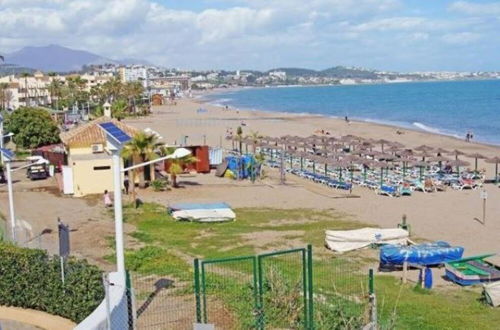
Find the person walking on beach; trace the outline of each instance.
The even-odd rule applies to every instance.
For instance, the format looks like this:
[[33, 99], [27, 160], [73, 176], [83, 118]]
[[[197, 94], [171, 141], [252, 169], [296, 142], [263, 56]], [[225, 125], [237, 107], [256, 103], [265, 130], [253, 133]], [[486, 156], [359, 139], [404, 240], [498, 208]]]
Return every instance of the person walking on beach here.
[[106, 208], [108, 207], [112, 207], [113, 205], [113, 204], [110, 197], [108, 190], [105, 190], [104, 193], [103, 197], [105, 206]]
[[128, 174], [125, 174], [124, 178], [124, 182], [123, 182], [125, 190], [125, 194], [128, 195], [129, 191], [129, 186], [130, 184]]
[[465, 141], [468, 142], [470, 141], [470, 133], [468, 132], [467, 131]]

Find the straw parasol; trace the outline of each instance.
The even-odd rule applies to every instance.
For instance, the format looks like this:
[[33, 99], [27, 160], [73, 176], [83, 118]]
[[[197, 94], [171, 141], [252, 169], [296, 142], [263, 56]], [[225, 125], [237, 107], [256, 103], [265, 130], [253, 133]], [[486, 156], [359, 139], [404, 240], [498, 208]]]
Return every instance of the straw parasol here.
[[383, 139], [381, 139], [376, 142], [380, 144], [381, 144], [381, 149], [383, 153], [384, 151], [384, 145], [392, 143], [391, 142], [391, 141]]
[[442, 162], [447, 162], [452, 160], [448, 158], [443, 156], [433, 156], [435, 157], [431, 157], [427, 160], [433, 162], [437, 162], [439, 166], [440, 171], [442, 167]]
[[451, 153], [449, 151], [442, 148], [438, 148], [434, 150], [433, 151], [437, 154], [447, 154]]
[[411, 163], [413, 167], [419, 167], [420, 172], [419, 175], [420, 181], [422, 181], [422, 180], [424, 169], [425, 168], [429, 165], [427, 162], [423, 161], [416, 161]]
[[449, 163], [450, 166], [455, 166], [457, 169], [457, 177], [461, 176], [460, 175], [460, 167], [467, 166], [471, 165], [470, 164], [469, 162], [457, 159], [455, 160], [453, 160], [450, 162]]
[[474, 158], [475, 160], [475, 172], [477, 172], [478, 163], [478, 159], [482, 159], [487, 158], [481, 154], [477, 153], [473, 153], [471, 154], [466, 155], [467, 157]]
[[425, 161], [425, 158], [429, 158], [434, 156], [434, 154], [424, 150], [424, 151], [420, 152], [422, 153], [415, 154], [415, 156], [420, 157], [422, 157], [422, 160]]
[[495, 164], [495, 183], [497, 183], [497, 185], [499, 181], [498, 170], [498, 165], [500, 162], [500, 157], [496, 156], [495, 157], [489, 158], [485, 160], [485, 162]]
[[372, 162], [371, 165], [374, 168], [380, 168], [380, 186], [384, 185], [383, 184], [383, 170], [384, 168], [388, 168], [390, 166], [387, 162], [381, 161], [377, 162]]
[[414, 150], [419, 151], [430, 151], [434, 149], [435, 148], [425, 145], [421, 145], [415, 148], [414, 149]]
[[452, 155], [454, 155], [456, 160], [457, 160], [459, 155], [465, 155], [465, 153], [459, 150], [456, 149], [447, 154]]

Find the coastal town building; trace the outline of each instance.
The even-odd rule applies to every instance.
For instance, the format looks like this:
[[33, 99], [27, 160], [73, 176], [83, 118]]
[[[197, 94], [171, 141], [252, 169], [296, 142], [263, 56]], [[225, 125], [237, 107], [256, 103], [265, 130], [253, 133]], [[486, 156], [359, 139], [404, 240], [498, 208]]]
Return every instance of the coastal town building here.
[[102, 194], [104, 190], [113, 191], [113, 183], [112, 160], [111, 156], [106, 149], [106, 136], [98, 124], [104, 122], [111, 121], [118, 127], [126, 133], [132, 136], [138, 132], [138, 130], [119, 121], [104, 116], [67, 132], [62, 133], [60, 137], [66, 151], [67, 157], [67, 165], [62, 167], [62, 176], [64, 191], [65, 194], [70, 194], [76, 197], [80, 197], [91, 194]]
[[22, 106], [48, 106], [51, 102], [51, 97], [49, 89], [50, 82], [56, 77], [45, 76], [42, 72], [37, 72], [32, 76], [25, 76], [9, 75], [0, 78], [0, 84], [5, 84], [6, 88], [3, 92], [5, 96], [4, 104], [4, 108], [14, 110]]
[[118, 69], [119, 76], [122, 82], [133, 82], [140, 81], [144, 88], [147, 88], [149, 84], [148, 81], [148, 71], [146, 67], [141, 65], [142, 66], [123, 66]]

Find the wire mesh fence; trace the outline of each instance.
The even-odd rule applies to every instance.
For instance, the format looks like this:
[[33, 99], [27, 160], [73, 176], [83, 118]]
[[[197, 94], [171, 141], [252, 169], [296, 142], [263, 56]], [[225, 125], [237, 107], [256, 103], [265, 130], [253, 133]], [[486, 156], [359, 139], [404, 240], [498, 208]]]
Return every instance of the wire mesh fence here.
[[330, 256], [321, 260], [314, 260], [313, 265], [314, 299], [314, 320], [316, 329], [359, 329], [369, 323], [369, 308], [368, 273], [361, 270], [355, 260], [351, 260], [348, 258], [340, 258], [336, 256]]
[[167, 274], [159, 272], [142, 273], [136, 272], [130, 272], [130, 279], [131, 285], [133, 292], [133, 306], [132, 310], [134, 314], [136, 329], [158, 330], [167, 329], [192, 329], [195, 322], [195, 302], [192, 281], [186, 281], [177, 279]]
[[312, 249], [308, 247], [253, 256], [195, 261], [195, 292], [197, 304], [197, 322], [214, 324], [216, 329], [358, 329], [369, 322], [368, 295], [368, 276], [360, 271], [355, 262], [351, 262], [338, 258], [312, 259]]

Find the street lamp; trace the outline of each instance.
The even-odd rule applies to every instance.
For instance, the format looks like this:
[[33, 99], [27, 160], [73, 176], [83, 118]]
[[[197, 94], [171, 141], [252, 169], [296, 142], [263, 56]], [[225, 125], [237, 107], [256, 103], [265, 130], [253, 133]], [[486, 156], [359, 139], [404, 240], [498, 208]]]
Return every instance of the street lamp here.
[[99, 124], [100, 128], [104, 130], [107, 138], [107, 149], [112, 153], [113, 167], [114, 210], [115, 222], [115, 236], [117, 267], [117, 272], [124, 274], [125, 270], [124, 245], [123, 228], [122, 198], [121, 179], [121, 174], [131, 170], [149, 165], [172, 158], [180, 158], [180, 155], [170, 155], [162, 157], [156, 159], [131, 166], [127, 168], [121, 169], [120, 161], [121, 157], [121, 151], [126, 143], [131, 140], [131, 137], [126, 134], [113, 123], [111, 122], [107, 122]]
[[14, 204], [13, 195], [12, 181], [12, 177], [11, 172], [17, 171], [30, 166], [44, 163], [46, 161], [43, 159], [39, 159], [37, 162], [24, 165], [20, 167], [14, 168], [16, 169], [11, 169], [11, 163], [16, 155], [12, 151], [8, 149], [0, 148], [0, 152], [2, 156], [5, 160], [6, 171], [8, 191], [9, 205], [10, 220], [11, 230], [11, 237], [14, 243], [16, 240], [16, 225]]

